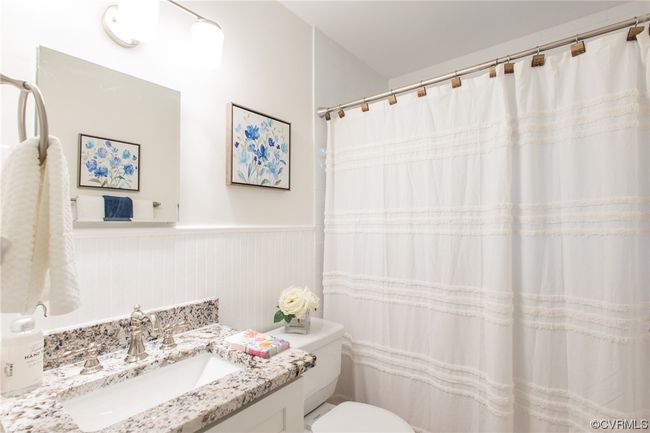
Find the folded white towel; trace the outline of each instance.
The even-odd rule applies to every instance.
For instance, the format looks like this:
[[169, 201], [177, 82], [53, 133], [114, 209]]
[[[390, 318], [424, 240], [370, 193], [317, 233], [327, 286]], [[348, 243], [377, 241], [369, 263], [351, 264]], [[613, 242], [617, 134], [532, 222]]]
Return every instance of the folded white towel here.
[[103, 221], [104, 215], [104, 200], [101, 196], [79, 195], [76, 200], [76, 215], [78, 221]]
[[50, 137], [46, 160], [42, 167], [38, 165], [38, 138], [29, 139], [15, 148], [5, 162], [2, 177], [2, 237], [7, 240], [8, 247], [4, 253], [2, 264], [2, 295], [1, 312], [31, 314], [38, 302], [49, 302], [49, 310], [52, 315], [66, 314], [79, 307], [79, 289], [74, 250], [72, 220], [69, 190], [69, 173], [61, 144], [56, 137]]
[[153, 200], [133, 199], [133, 221], [154, 221]]

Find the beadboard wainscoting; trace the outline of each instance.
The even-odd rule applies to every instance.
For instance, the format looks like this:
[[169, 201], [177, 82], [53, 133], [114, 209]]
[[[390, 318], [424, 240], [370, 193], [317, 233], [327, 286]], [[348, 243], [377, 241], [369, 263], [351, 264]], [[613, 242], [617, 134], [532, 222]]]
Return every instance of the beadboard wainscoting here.
[[273, 326], [273, 316], [279, 293], [290, 284], [313, 286], [315, 282], [314, 261], [315, 234], [313, 226], [242, 226], [222, 228], [169, 228], [75, 229], [75, 242], [81, 289], [82, 307], [69, 315], [38, 319], [43, 330], [51, 330], [128, 314], [132, 305], [138, 303], [145, 310], [217, 296], [220, 302], [220, 323], [240, 329], [249, 327], [266, 331]]

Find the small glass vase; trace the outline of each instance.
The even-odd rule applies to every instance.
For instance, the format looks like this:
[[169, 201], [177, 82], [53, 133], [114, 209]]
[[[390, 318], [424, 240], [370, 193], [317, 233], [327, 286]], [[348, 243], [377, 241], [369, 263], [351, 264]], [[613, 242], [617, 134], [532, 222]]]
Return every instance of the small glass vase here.
[[285, 332], [288, 333], [301, 334], [305, 334], [309, 333], [310, 325], [310, 316], [309, 311], [302, 316], [297, 318], [295, 317], [288, 323], [285, 322]]

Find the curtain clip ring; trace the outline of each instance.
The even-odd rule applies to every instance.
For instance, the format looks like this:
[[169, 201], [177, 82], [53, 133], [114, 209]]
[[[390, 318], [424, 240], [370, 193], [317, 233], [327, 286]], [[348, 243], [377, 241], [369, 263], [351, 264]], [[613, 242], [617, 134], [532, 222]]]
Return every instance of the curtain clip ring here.
[[457, 88], [461, 86], [462, 84], [461, 79], [458, 75], [458, 73], [459, 72], [455, 71], [454, 75], [454, 79], [453, 77], [451, 83], [452, 84], [452, 88]]
[[532, 67], [536, 67], [543, 66], [545, 62], [545, 55], [540, 53], [542, 52], [541, 51], [540, 46], [537, 46], [537, 54], [533, 56], [531, 64]]
[[423, 84], [423, 80], [420, 81], [420, 86], [418, 87], [416, 92], [418, 97], [423, 97], [427, 95], [426, 89], [424, 85]]
[[393, 89], [390, 89], [390, 94], [388, 98], [389, 105], [393, 105], [397, 103], [397, 99], [395, 94], [393, 91]]
[[575, 38], [575, 42], [570, 48], [571, 53], [572, 57], [575, 57], [586, 52], [585, 44], [584, 41], [579, 41], [579, 34], [576, 34]]
[[507, 61], [508, 62], [504, 63], [504, 74], [513, 74], [514, 72], [514, 65], [515, 64], [511, 63], [511, 57], [509, 54], [507, 57]]
[[498, 65], [498, 58], [494, 60], [493, 66], [489, 67], [489, 72], [488, 74], [490, 78], [492, 78], [496, 77], [497, 73], [496, 69]]
[[634, 26], [629, 28], [627, 36], [627, 41], [634, 41], [637, 39], [637, 35], [641, 33], [644, 29], [644, 27], [639, 27], [639, 16], [634, 16], [635, 22]]

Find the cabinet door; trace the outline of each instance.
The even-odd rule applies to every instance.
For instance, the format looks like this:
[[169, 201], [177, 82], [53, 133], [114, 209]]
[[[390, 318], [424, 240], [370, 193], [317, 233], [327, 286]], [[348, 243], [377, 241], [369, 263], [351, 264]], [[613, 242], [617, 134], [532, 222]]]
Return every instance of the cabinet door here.
[[207, 427], [201, 432], [206, 433], [247, 433], [251, 432], [260, 433], [304, 433], [303, 414], [304, 401], [303, 394], [303, 378], [301, 377], [267, 396], [235, 413], [228, 418], [212, 426]]

